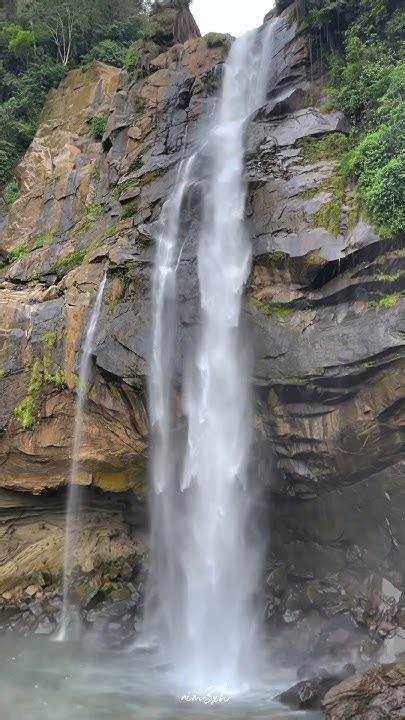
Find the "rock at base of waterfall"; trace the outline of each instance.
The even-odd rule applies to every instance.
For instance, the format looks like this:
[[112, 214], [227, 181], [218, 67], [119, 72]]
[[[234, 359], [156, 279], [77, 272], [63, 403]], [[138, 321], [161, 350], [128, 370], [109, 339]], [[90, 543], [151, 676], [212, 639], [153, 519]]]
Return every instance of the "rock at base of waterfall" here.
[[356, 720], [402, 720], [405, 716], [405, 663], [384, 665], [373, 669], [362, 675], [357, 675], [332, 688], [325, 696], [323, 706], [326, 720], [345, 720], [349, 718], [356, 718]]
[[322, 701], [328, 691], [338, 683], [354, 674], [355, 670], [354, 666], [347, 664], [339, 673], [331, 674], [324, 670], [320, 671], [317, 676], [307, 679], [302, 680], [292, 687], [278, 696], [277, 699], [281, 704], [285, 705], [294, 710], [319, 709], [322, 707]]

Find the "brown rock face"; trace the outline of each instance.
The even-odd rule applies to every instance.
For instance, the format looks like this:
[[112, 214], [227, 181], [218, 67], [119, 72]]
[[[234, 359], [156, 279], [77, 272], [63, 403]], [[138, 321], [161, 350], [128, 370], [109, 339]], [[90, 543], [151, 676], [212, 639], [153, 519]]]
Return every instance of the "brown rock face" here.
[[[208, 49], [206, 41], [194, 39], [163, 54], [149, 43], [144, 44], [149, 56], [146, 78], [132, 84], [120, 70], [98, 63], [85, 70], [75, 71], [49, 96], [37, 136], [18, 169], [21, 197], [2, 218], [1, 254], [6, 259], [0, 274], [0, 379], [2, 397], [0, 419], [0, 592], [19, 594], [26, 579], [33, 583], [40, 572], [52, 583], [60, 577], [63, 553], [64, 497], [61, 490], [69, 481], [78, 366], [84, 334], [101, 278], [107, 270], [107, 281], [99, 323], [80, 451], [81, 468], [80, 482], [94, 498], [78, 538], [78, 563], [87, 573], [106, 562], [135, 557], [139, 551], [133, 527], [143, 527], [149, 431], [146, 412], [146, 362], [148, 342], [150, 266], [153, 255], [152, 241], [141, 223], [155, 220], [173, 182], [179, 158], [183, 153], [187, 125], [190, 143], [200, 117], [212, 100], [211, 72], [224, 61], [224, 48]], [[93, 118], [106, 118], [106, 131], [102, 142], [93, 136]]]
[[358, 675], [338, 685], [327, 693], [324, 700], [324, 707], [326, 720], [347, 720], [352, 717], [361, 720], [398, 720], [405, 717], [405, 663], [385, 665], [372, 670], [363, 675]]

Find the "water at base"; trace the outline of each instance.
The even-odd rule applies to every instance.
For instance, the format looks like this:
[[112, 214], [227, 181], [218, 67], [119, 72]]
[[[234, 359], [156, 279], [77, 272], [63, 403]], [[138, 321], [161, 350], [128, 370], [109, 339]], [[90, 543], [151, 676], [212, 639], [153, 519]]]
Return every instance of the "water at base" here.
[[[196, 692], [211, 685], [232, 692], [247, 688], [258, 679], [259, 635], [253, 598], [260, 581], [262, 554], [260, 543], [251, 539], [254, 524], [247, 472], [251, 422], [248, 361], [241, 337], [240, 322], [243, 291], [250, 272], [251, 252], [244, 225], [247, 186], [244, 176], [245, 131], [250, 116], [264, 104], [271, 71], [272, 40], [280, 20], [274, 20], [261, 30], [251, 32], [234, 42], [225, 66], [222, 93], [200, 148], [182, 167], [175, 190], [164, 207], [157, 245], [153, 290], [153, 343], [150, 367], [150, 411], [153, 434], [152, 455], [153, 488], [150, 578], [146, 606], [145, 633], [158, 643], [169, 664], [175, 669], [178, 685]], [[189, 423], [184, 454], [176, 442], [174, 417], [180, 413], [173, 398], [174, 362], [177, 326], [176, 305], [177, 272], [182, 252], [183, 209], [197, 186], [201, 195], [201, 226], [199, 235], [198, 270], [201, 310], [193, 351], [183, 374], [183, 412]], [[203, 166], [205, 178], [198, 177]]]
[[88, 322], [79, 370], [74, 430], [70, 479], [66, 512], [66, 521], [64, 555], [63, 594], [63, 601], [61, 625], [54, 639], [64, 641], [69, 633], [69, 628], [76, 625], [76, 620], [74, 610], [69, 603], [69, 587], [70, 573], [72, 568], [75, 548], [73, 542], [74, 528], [77, 532], [77, 522], [80, 516], [81, 504], [81, 488], [78, 484], [78, 473], [80, 468], [79, 457], [82, 438], [83, 418], [91, 368], [91, 357], [94, 347], [94, 340], [102, 304], [103, 294], [106, 282], [106, 274], [104, 274], [96, 295], [94, 306]]
[[159, 658], [152, 654], [114, 653], [102, 648], [93, 647], [91, 636], [83, 638], [83, 643], [53, 643], [44, 637], [20, 638], [13, 635], [1, 638], [0, 671], [0, 720], [247, 720], [319, 720], [323, 716], [317, 712], [295, 713], [284, 708], [271, 699], [295, 682], [293, 677], [270, 677], [266, 694], [253, 692], [212, 706], [209, 693], [207, 702], [191, 702], [172, 695], [171, 688], [172, 684], [169, 672], [159, 665]]

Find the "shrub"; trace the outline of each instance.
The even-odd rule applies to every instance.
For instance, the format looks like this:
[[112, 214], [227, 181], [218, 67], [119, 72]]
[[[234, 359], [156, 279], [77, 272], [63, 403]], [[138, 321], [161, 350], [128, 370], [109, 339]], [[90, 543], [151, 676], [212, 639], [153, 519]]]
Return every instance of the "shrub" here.
[[119, 68], [123, 67], [127, 56], [127, 48], [120, 43], [113, 40], [107, 39], [100, 42], [93, 46], [89, 54], [84, 59], [85, 62], [99, 61]]
[[401, 299], [401, 295], [397, 294], [392, 294], [394, 295], [389, 295], [384, 297], [377, 301], [373, 300], [368, 303], [370, 307], [378, 308], [383, 309], [390, 309], [396, 306]]
[[32, 430], [36, 425], [38, 421], [37, 415], [35, 413], [35, 400], [32, 396], [28, 396], [15, 408], [14, 413], [15, 417], [20, 420], [22, 427], [27, 430]]
[[14, 180], [9, 183], [6, 187], [4, 191], [3, 197], [6, 204], [12, 204], [19, 199], [21, 194], [20, 189], [18, 183]]
[[124, 69], [132, 76], [136, 75], [138, 71], [139, 67], [139, 56], [135, 52], [131, 50], [127, 50], [123, 63]]
[[229, 35], [217, 33], [208, 33], [205, 37], [207, 44], [208, 48], [223, 47], [229, 49], [231, 43], [231, 39]]
[[91, 123], [92, 133], [95, 140], [101, 141], [105, 132], [107, 126], [108, 120], [106, 117], [93, 117]]

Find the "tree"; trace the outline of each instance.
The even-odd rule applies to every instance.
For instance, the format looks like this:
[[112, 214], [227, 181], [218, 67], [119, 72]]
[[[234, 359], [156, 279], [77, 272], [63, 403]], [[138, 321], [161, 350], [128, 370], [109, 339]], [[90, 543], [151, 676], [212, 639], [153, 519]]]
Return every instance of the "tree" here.
[[19, 59], [23, 60], [28, 68], [30, 60], [35, 50], [35, 37], [34, 33], [19, 26], [12, 26], [12, 30], [10, 34], [10, 38], [8, 44], [8, 49], [11, 55]]
[[46, 25], [56, 46], [59, 58], [64, 66], [68, 65], [72, 52], [73, 32], [77, 22], [77, 16], [73, 7], [67, 4], [59, 10], [57, 9], [53, 15], [49, 15], [46, 21]]

